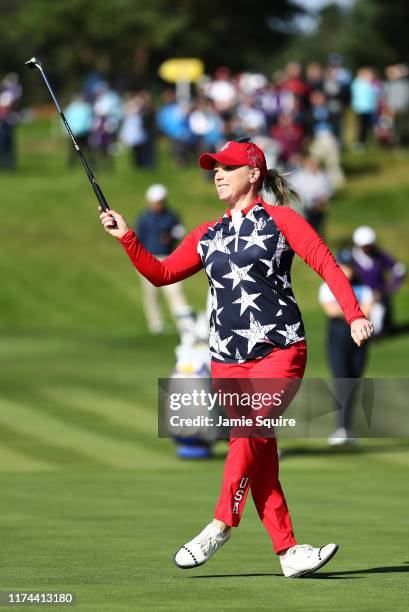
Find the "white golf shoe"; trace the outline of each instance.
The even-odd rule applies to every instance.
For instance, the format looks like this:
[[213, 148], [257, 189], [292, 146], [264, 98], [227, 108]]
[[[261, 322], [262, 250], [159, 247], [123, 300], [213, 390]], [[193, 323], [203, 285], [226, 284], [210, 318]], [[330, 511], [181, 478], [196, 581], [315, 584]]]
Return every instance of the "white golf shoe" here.
[[296, 545], [287, 550], [286, 554], [280, 557], [281, 566], [285, 577], [292, 578], [301, 577], [315, 571], [323, 566], [334, 556], [338, 549], [338, 545], [332, 543], [319, 548], [315, 548], [309, 545]]
[[174, 556], [173, 560], [176, 566], [180, 568], [185, 569], [201, 566], [209, 560], [225, 542], [227, 542], [231, 535], [231, 528], [223, 533], [216, 528], [210, 523], [194, 538], [179, 549]]
[[328, 444], [332, 446], [340, 446], [354, 443], [356, 441], [351, 434], [347, 429], [341, 427], [335, 430], [327, 440]]

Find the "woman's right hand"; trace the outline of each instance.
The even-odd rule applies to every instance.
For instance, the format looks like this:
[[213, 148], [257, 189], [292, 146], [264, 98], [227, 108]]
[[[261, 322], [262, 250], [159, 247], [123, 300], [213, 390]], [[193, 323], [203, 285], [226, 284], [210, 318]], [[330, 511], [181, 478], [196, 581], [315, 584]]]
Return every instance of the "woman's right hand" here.
[[115, 238], [120, 239], [128, 232], [130, 228], [127, 223], [124, 217], [119, 213], [111, 209], [107, 212], [103, 212], [101, 207], [99, 207], [100, 218], [101, 222], [104, 227], [105, 231]]

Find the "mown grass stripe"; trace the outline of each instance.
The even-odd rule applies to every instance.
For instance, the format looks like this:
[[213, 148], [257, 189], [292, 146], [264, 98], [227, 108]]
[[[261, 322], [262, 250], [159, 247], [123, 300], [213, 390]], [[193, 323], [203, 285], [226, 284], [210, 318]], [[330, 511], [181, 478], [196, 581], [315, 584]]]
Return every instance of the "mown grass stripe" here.
[[[60, 445], [56, 445], [49, 441], [39, 440], [36, 436], [23, 432], [17, 427], [8, 425], [5, 421], [4, 415], [0, 414], [0, 461], [3, 451], [6, 457], [10, 452], [10, 463], [4, 463], [1, 460], [1, 469], [5, 471], [21, 466], [20, 469], [34, 469], [37, 464], [41, 468], [47, 467], [51, 469], [74, 466], [79, 467], [102, 467], [108, 464], [105, 462], [99, 462], [80, 452], [69, 449]], [[14, 454], [18, 455], [16, 463], [12, 463]]]
[[32, 393], [33, 405], [38, 410], [71, 425], [78, 426], [92, 433], [98, 433], [108, 437], [120, 443], [127, 442], [134, 445], [135, 450], [146, 450], [168, 456], [168, 448], [158, 440], [156, 410], [154, 414], [148, 414], [149, 420], [148, 422], [146, 410], [142, 414], [138, 411], [138, 420], [135, 416], [135, 410], [131, 410], [131, 421], [126, 417], [118, 419], [113, 416], [114, 407], [125, 406], [127, 413], [132, 406], [131, 402], [118, 401], [114, 398], [107, 398], [100, 393], [86, 392], [87, 401], [85, 401], [68, 390], [62, 395], [49, 390], [42, 399], [42, 393]]
[[23, 434], [31, 435], [48, 444], [50, 440], [55, 444], [81, 453], [95, 461], [114, 467], [140, 467], [145, 464], [150, 465], [158, 461], [158, 454], [144, 449], [143, 453], [138, 453], [136, 447], [126, 442], [115, 442], [106, 435], [91, 433], [78, 426], [70, 425], [49, 415], [45, 415], [34, 407], [23, 403], [9, 400], [3, 400], [0, 412], [0, 423], [13, 427]]
[[[25, 447], [14, 450], [14, 440], [10, 446], [0, 435], [0, 471], [14, 472], [25, 471], [34, 471], [51, 470], [56, 468], [55, 463], [50, 456], [50, 461], [43, 460], [33, 456], [33, 451], [28, 452]], [[11, 433], [8, 431], [7, 436]]]
[[156, 405], [150, 405], [150, 411], [135, 400], [130, 401], [126, 401], [113, 395], [107, 395], [107, 392], [102, 393], [95, 390], [85, 389], [78, 386], [63, 387], [61, 386], [54, 386], [41, 389], [42, 394], [60, 404], [75, 407], [84, 412], [88, 412], [104, 418], [110, 421], [124, 426], [145, 434], [151, 435], [157, 433], [157, 410]]

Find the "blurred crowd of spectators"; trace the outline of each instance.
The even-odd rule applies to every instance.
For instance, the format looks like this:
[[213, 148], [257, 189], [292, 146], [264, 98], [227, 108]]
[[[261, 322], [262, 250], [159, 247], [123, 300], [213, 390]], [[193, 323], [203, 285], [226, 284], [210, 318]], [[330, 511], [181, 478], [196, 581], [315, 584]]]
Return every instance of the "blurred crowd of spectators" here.
[[[409, 68], [402, 64], [387, 66], [384, 79], [372, 68], [360, 68], [354, 75], [344, 66], [340, 55], [332, 53], [325, 67], [315, 62], [303, 67], [298, 62], [290, 62], [268, 80], [263, 74], [245, 73], [233, 75], [227, 67], [217, 69], [213, 78], [205, 77], [195, 84], [192, 98], [177, 98], [174, 90], [166, 89], [154, 104], [151, 92], [144, 90], [122, 96], [97, 75], [91, 74], [86, 79], [83, 92], [72, 99], [65, 112], [74, 134], [84, 148], [88, 148], [107, 163], [110, 156], [121, 144], [130, 148], [135, 166], [149, 168], [155, 167], [155, 140], [160, 133], [169, 139], [175, 161], [182, 166], [204, 150], [215, 150], [232, 138], [251, 136], [265, 149], [270, 165], [280, 163], [293, 167], [300, 166], [300, 156], [308, 153], [324, 166], [334, 189], [343, 184], [344, 180], [339, 154], [344, 144], [346, 111], [351, 108], [356, 118], [353, 147], [357, 152], [362, 151], [372, 137], [383, 146], [404, 146], [409, 144]], [[15, 106], [22, 93], [17, 74], [6, 75], [0, 85], [0, 133], [1, 167], [14, 166], [11, 141], [12, 127], [16, 121]]]
[[300, 165], [300, 156], [308, 152], [326, 168], [334, 188], [343, 184], [344, 180], [339, 153], [344, 143], [346, 111], [351, 108], [356, 117], [355, 150], [362, 151], [373, 134], [381, 145], [409, 145], [409, 87], [408, 68], [403, 65], [393, 65], [386, 69], [384, 82], [371, 68], [360, 68], [354, 77], [343, 65], [340, 56], [334, 54], [325, 67], [313, 62], [303, 69], [299, 63], [289, 62], [283, 71], [275, 73], [270, 81], [262, 74], [247, 73], [232, 75], [228, 68], [222, 67], [215, 72], [214, 78], [205, 77], [195, 85], [194, 95], [189, 99], [177, 97], [173, 88], [163, 91], [160, 101], [153, 102], [151, 93], [145, 89], [122, 97], [105, 82], [97, 79], [87, 81], [83, 94], [76, 96], [66, 109], [66, 115], [74, 133], [81, 143], [104, 155], [114, 152], [119, 144], [130, 147], [135, 166], [150, 168], [155, 167], [155, 141], [159, 132], [170, 140], [172, 153], [176, 162], [183, 166], [203, 150], [216, 150], [229, 139], [251, 135], [265, 150], [271, 164]]
[[290, 62], [269, 80], [263, 74], [247, 73], [232, 75], [227, 67], [218, 68], [213, 78], [205, 77], [195, 84], [192, 97], [177, 96], [175, 89], [165, 89], [155, 105], [150, 91], [143, 90], [122, 97], [105, 82], [97, 79], [87, 81], [83, 94], [74, 98], [66, 109], [67, 119], [81, 145], [94, 155], [92, 162], [110, 165], [113, 154], [120, 146], [129, 148], [134, 166], [152, 170], [156, 163], [156, 141], [159, 134], [169, 139], [173, 160], [180, 166], [187, 165], [203, 151], [216, 151], [228, 140], [249, 135], [265, 152], [269, 166], [281, 165], [291, 171], [290, 178], [302, 197], [305, 215], [318, 232], [323, 233], [325, 215], [329, 198], [345, 181], [340, 156], [345, 140], [345, 119], [349, 110], [355, 116], [353, 140], [353, 149], [358, 153], [364, 151], [369, 141], [374, 140], [383, 146], [404, 146], [409, 144], [409, 79], [407, 66], [399, 64], [386, 68], [384, 81], [372, 68], [360, 68], [354, 76], [343, 64], [341, 56], [333, 54], [325, 66], [315, 63], [308, 64], [304, 70], [298, 62]]
[[[195, 84], [192, 97], [177, 97], [174, 89], [166, 89], [154, 104], [151, 92], [144, 90], [122, 96], [96, 74], [87, 76], [82, 94], [75, 95], [65, 110], [66, 117], [81, 148], [85, 150], [94, 165], [111, 167], [114, 153], [123, 146], [129, 148], [134, 166], [153, 170], [156, 164], [156, 143], [159, 134], [169, 139], [174, 162], [182, 166], [187, 164], [203, 151], [216, 151], [228, 140], [249, 135], [265, 152], [269, 166], [281, 165], [292, 171], [290, 176], [299, 191], [304, 203], [304, 211], [310, 223], [321, 233], [327, 202], [336, 189], [343, 185], [345, 180], [340, 158], [345, 138], [345, 120], [348, 110], [355, 115], [353, 145], [355, 152], [363, 151], [371, 138], [383, 146], [404, 146], [409, 144], [409, 83], [408, 68], [401, 63], [387, 67], [384, 80], [371, 68], [361, 68], [353, 76], [343, 64], [341, 56], [332, 54], [326, 66], [311, 62], [304, 69], [298, 62], [290, 62], [269, 80], [263, 74], [247, 73], [232, 75], [228, 67], [219, 67], [213, 78], [205, 77]], [[7, 75], [0, 84], [0, 168], [13, 170], [15, 166], [13, 128], [16, 122], [16, 105], [22, 93], [17, 75]], [[75, 152], [69, 143], [69, 163], [74, 163]]]
[[[339, 150], [343, 146], [346, 109], [352, 108], [356, 118], [355, 150], [362, 151], [373, 133], [380, 145], [409, 145], [409, 89], [408, 68], [402, 64], [387, 67], [384, 81], [370, 68], [361, 68], [354, 77], [343, 65], [340, 56], [334, 54], [326, 67], [313, 62], [303, 70], [299, 63], [290, 62], [283, 71], [274, 74], [270, 81], [262, 74], [245, 74], [232, 75], [227, 67], [218, 68], [213, 78], [205, 78], [196, 84], [193, 100], [177, 99], [174, 90], [164, 90], [155, 118], [150, 94], [143, 90], [125, 102], [122, 138], [127, 145], [139, 147], [147, 141], [151, 150], [157, 130], [170, 139], [175, 160], [182, 165], [204, 150], [215, 150], [227, 140], [246, 135], [258, 139], [268, 154], [270, 163], [299, 164], [297, 156], [308, 151], [326, 166], [334, 187], [341, 185], [344, 179], [339, 160]], [[152, 162], [155, 156], [149, 155], [147, 161]], [[142, 154], [142, 165], [146, 162]]]
[[[158, 100], [146, 89], [122, 96], [97, 74], [88, 74], [81, 94], [75, 95], [65, 109], [66, 117], [79, 144], [95, 167], [112, 168], [114, 154], [122, 148], [129, 148], [132, 164], [137, 168], [154, 169], [156, 165], [156, 146], [159, 135], [168, 139], [174, 162], [182, 167], [195, 160], [202, 151], [217, 151], [227, 140], [249, 135], [265, 152], [268, 165], [284, 167], [303, 201], [303, 212], [315, 229], [322, 235], [329, 199], [345, 181], [340, 155], [348, 132], [348, 141], [357, 153], [363, 152], [370, 141], [389, 147], [409, 145], [409, 68], [402, 64], [387, 66], [384, 79], [372, 68], [360, 68], [354, 75], [344, 66], [340, 54], [331, 54], [325, 67], [315, 62], [303, 67], [297, 62], [290, 62], [269, 80], [260, 73], [244, 73], [233, 75], [227, 67], [219, 67], [212, 78], [206, 76], [193, 86], [191, 96], [177, 94], [178, 89], [165, 89]], [[17, 74], [9, 74], [0, 82], [0, 169], [13, 170], [15, 165], [14, 127], [18, 119], [16, 108], [22, 92]], [[69, 164], [75, 163], [76, 152], [68, 142]], [[356, 118], [354, 122], [345, 120], [352, 115]]]
[[[321, 233], [328, 201], [335, 190], [343, 185], [345, 180], [340, 158], [345, 138], [345, 119], [349, 110], [355, 115], [353, 147], [356, 152], [362, 152], [372, 138], [383, 146], [404, 146], [409, 144], [409, 80], [407, 67], [400, 64], [387, 67], [384, 80], [371, 68], [360, 68], [354, 76], [343, 64], [341, 56], [333, 53], [326, 66], [311, 62], [303, 69], [298, 62], [290, 62], [269, 80], [263, 74], [247, 73], [232, 75], [227, 67], [218, 68], [213, 78], [205, 77], [195, 84], [191, 97], [177, 96], [175, 89], [167, 88], [155, 102], [150, 91], [144, 90], [122, 96], [96, 75], [90, 75], [85, 82], [83, 92], [73, 98], [65, 110], [68, 121], [82, 149], [86, 150], [93, 164], [112, 167], [112, 155], [122, 147], [129, 147], [132, 162], [136, 168], [154, 169], [156, 164], [156, 143], [159, 134], [168, 139], [174, 161], [181, 166], [187, 165], [203, 151], [216, 151], [229, 139], [249, 136], [264, 149], [269, 166], [281, 165], [292, 171], [290, 175], [304, 202], [304, 212], [310, 223]], [[70, 144], [69, 162], [74, 163], [75, 153]]]
[[18, 75], [14, 73], [9, 73], [0, 81], [0, 169], [11, 171], [15, 169], [16, 163], [16, 159], [14, 137], [14, 125], [18, 122], [19, 118], [16, 108], [22, 93], [22, 88], [20, 84]]

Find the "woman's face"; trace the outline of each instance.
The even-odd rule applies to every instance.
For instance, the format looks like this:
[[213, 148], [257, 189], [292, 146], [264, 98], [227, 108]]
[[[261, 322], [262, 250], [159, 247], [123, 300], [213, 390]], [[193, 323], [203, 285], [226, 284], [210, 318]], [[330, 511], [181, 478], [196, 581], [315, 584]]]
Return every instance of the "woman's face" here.
[[250, 193], [255, 187], [260, 175], [260, 170], [257, 168], [251, 168], [247, 166], [227, 166], [222, 164], [216, 163], [214, 170], [214, 180], [219, 199], [233, 205], [242, 197]]

